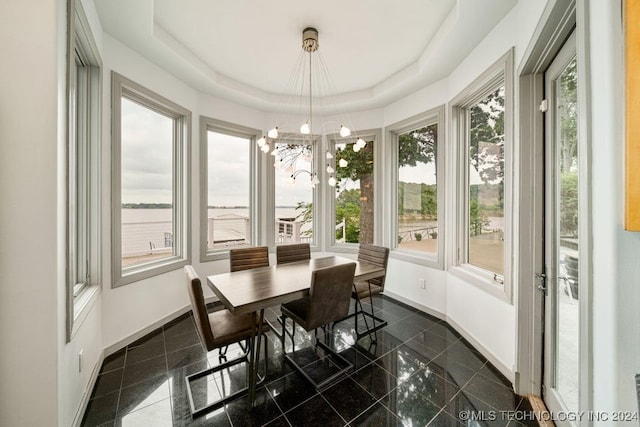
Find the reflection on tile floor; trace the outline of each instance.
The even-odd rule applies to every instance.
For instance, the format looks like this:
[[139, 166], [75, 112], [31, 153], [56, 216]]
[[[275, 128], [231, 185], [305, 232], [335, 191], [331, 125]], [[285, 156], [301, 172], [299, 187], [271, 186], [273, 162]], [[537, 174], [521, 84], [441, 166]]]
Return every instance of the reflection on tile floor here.
[[[183, 315], [105, 359], [83, 419], [82, 426], [294, 426], [464, 426], [522, 426], [516, 421], [502, 418], [501, 412], [525, 408], [526, 402], [512, 392], [510, 383], [446, 323], [386, 297], [379, 296], [373, 299], [376, 314], [390, 323], [377, 333], [377, 343], [367, 335], [356, 342], [353, 318], [338, 323], [327, 337], [318, 334], [354, 365], [354, 369], [340, 381], [318, 392], [285, 362], [280, 340], [273, 331], [267, 334], [268, 356], [265, 381], [257, 390], [256, 407], [249, 411], [244, 397], [200, 418], [191, 420], [184, 377], [219, 363], [218, 351], [206, 353], [200, 345], [191, 313]], [[215, 375], [197, 380], [192, 384], [196, 406], [205, 404], [246, 385], [245, 364], [239, 364]], [[322, 349], [313, 347], [311, 334], [298, 327], [295, 334], [296, 360], [312, 369], [324, 365]], [[271, 322], [277, 325], [278, 308], [273, 308], [264, 313]], [[228, 358], [241, 353], [239, 345], [229, 347]], [[260, 371], [265, 372], [264, 351], [261, 351]], [[287, 339], [286, 352], [292, 352], [292, 343]], [[470, 414], [479, 419], [471, 422], [466, 417]]]

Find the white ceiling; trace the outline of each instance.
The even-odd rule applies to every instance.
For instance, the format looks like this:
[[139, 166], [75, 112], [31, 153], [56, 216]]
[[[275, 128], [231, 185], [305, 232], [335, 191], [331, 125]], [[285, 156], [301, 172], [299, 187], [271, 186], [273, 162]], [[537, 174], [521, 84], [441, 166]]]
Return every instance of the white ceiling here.
[[282, 97], [301, 50], [301, 31], [309, 25], [319, 30], [319, 50], [332, 78], [334, 93], [322, 93], [332, 96], [332, 103], [349, 110], [380, 107], [448, 75], [502, 18], [518, 0], [405, 0], [393, 2], [388, 0], [325, 0], [313, 2], [297, 0], [266, 1], [262, 0], [94, 0], [104, 31], [196, 89], [259, 109], [287, 108], [282, 105]]

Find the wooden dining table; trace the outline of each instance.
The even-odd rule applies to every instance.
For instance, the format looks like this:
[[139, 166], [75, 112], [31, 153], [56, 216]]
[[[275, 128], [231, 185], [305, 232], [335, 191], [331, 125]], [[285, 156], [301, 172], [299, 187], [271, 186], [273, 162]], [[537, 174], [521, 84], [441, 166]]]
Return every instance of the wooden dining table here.
[[[312, 275], [312, 271], [347, 263], [356, 263], [355, 277], [353, 281], [364, 281], [385, 275], [385, 268], [376, 265], [337, 256], [329, 256], [291, 263], [213, 275], [207, 277], [207, 283], [226, 308], [233, 313], [252, 313], [255, 324], [261, 324], [264, 319], [264, 309], [270, 307], [299, 299], [308, 295]], [[248, 400], [250, 407], [253, 407], [257, 380], [257, 367], [260, 350], [261, 333], [256, 335], [257, 328], [255, 328], [250, 351], [248, 377]]]

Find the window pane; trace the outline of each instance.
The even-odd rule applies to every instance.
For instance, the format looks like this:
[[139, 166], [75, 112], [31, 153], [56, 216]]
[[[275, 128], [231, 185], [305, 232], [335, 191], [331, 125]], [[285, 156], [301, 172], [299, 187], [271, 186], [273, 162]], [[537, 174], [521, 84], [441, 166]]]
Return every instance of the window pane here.
[[468, 238], [468, 262], [479, 267], [501, 276], [504, 274], [504, 86], [488, 95], [469, 109], [469, 160], [468, 177], [469, 193], [468, 216], [469, 231]]
[[250, 155], [250, 139], [209, 131], [208, 136], [207, 198], [208, 202], [208, 248], [217, 248], [251, 244], [250, 227], [250, 178], [251, 174]]
[[174, 223], [173, 202], [173, 141], [174, 123], [173, 119], [123, 97], [121, 105], [122, 116], [121, 123], [121, 179], [122, 225], [121, 229], [122, 249], [122, 268], [172, 256], [176, 253], [173, 244]]
[[429, 126], [402, 134], [398, 136], [398, 237], [398, 248], [420, 251], [437, 254], [438, 248], [437, 241], [438, 235], [437, 182], [437, 123]]
[[313, 191], [312, 158], [313, 152], [311, 144], [276, 143], [277, 154], [275, 160], [275, 244], [284, 243], [313, 242]]
[[374, 231], [374, 173], [373, 142], [369, 140], [363, 148], [354, 143], [337, 143], [335, 151], [335, 177], [336, 181], [335, 192], [335, 241], [339, 243], [373, 243]]

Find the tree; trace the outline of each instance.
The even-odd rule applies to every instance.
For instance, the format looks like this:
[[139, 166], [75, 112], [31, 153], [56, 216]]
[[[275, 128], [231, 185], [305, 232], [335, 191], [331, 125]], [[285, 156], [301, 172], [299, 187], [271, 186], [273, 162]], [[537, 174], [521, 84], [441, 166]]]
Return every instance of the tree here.
[[[360, 183], [359, 198], [359, 234], [356, 242], [373, 243], [374, 214], [373, 210], [374, 206], [373, 157], [373, 142], [369, 141], [364, 148], [357, 152], [353, 150], [351, 143], [336, 151], [336, 166], [342, 158], [348, 162], [346, 167], [336, 167], [336, 173], [337, 186], [336, 191], [340, 192], [348, 180]], [[437, 153], [437, 123], [429, 126], [399, 135], [399, 143], [398, 162], [400, 166], [415, 166], [419, 163], [435, 162]], [[423, 201], [424, 208], [433, 212], [434, 197], [429, 201]], [[340, 209], [340, 195], [336, 201], [336, 220], [340, 222], [343, 218], [337, 214]], [[429, 194], [428, 190], [423, 190], [423, 194]]]

